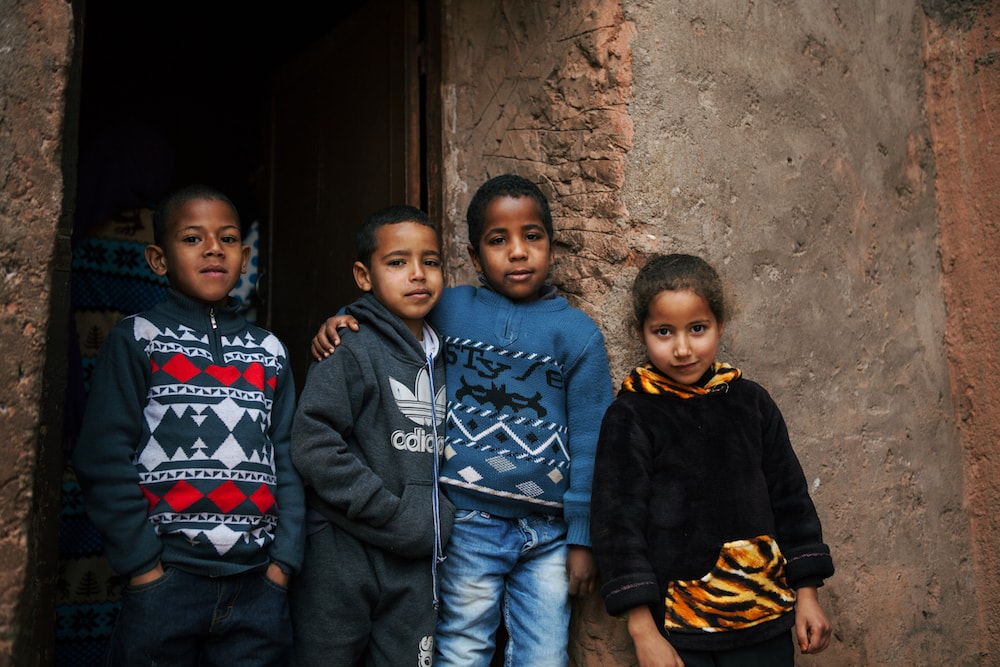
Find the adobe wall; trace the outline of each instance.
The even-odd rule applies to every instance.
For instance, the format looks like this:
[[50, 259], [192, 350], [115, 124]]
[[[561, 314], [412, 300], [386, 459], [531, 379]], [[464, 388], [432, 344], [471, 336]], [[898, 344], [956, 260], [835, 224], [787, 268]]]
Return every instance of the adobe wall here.
[[65, 370], [53, 374], [46, 345], [65, 345], [65, 339], [50, 338], [50, 325], [57, 329], [66, 319], [49, 320], [50, 301], [65, 293], [68, 242], [57, 234], [63, 210], [62, 139], [66, 86], [72, 40], [71, 5], [57, 0], [41, 0], [26, 3], [0, 0], [0, 147], [3, 176], [0, 180], [0, 340], [4, 349], [0, 359], [0, 533], [0, 664], [48, 664], [52, 656], [53, 578], [56, 547], [50, 527], [58, 519], [59, 423], [47, 399]]
[[[995, 468], [988, 468], [990, 426], [959, 427], [956, 409], [972, 405], [982, 425], [990, 404], [973, 390], [999, 396], [989, 372], [956, 383], [972, 369], [961, 365], [994, 343], [985, 335], [995, 309], [973, 294], [958, 300], [959, 311], [973, 319], [983, 335], [967, 342], [953, 323], [956, 296], [990, 268], [982, 260], [942, 276], [941, 254], [995, 250], [986, 206], [964, 219], [975, 242], [950, 251], [944, 203], [935, 199], [937, 140], [949, 141], [927, 118], [923, 42], [937, 33], [918, 1], [821, 3], [804, 0], [728, 3], [621, 1], [467, 3], [445, 1], [445, 200], [450, 258], [465, 257], [464, 209], [477, 185], [497, 172], [516, 171], [543, 184], [557, 217], [558, 257], [554, 280], [604, 328], [617, 381], [640, 354], [628, 329], [628, 285], [648, 253], [678, 251], [702, 254], [721, 270], [738, 305], [721, 354], [771, 390], [785, 414], [839, 569], [820, 595], [836, 629], [830, 648], [819, 658], [799, 658], [799, 664], [979, 664], [974, 636], [987, 637], [998, 616], [981, 602], [983, 577], [997, 570], [983, 554], [996, 533], [988, 512], [996, 507]], [[596, 596], [577, 606], [571, 654], [578, 665], [631, 664], [630, 645], [622, 624], [608, 618]], [[966, 163], [965, 146], [992, 138], [989, 93], [972, 82], [950, 104], [953, 125], [971, 113], [980, 124], [963, 125], [962, 144], [945, 152], [957, 162], [962, 177], [949, 186], [967, 209], [988, 203], [969, 195], [983, 160]], [[471, 279], [467, 260], [451, 264], [452, 280]], [[983, 502], [970, 518], [967, 487]], [[980, 61], [993, 67], [985, 46]]]
[[924, 24], [924, 51], [927, 105], [938, 176], [935, 183], [940, 230], [940, 249], [947, 314], [946, 340], [951, 370], [951, 392], [957, 405], [967, 505], [973, 542], [971, 555], [976, 566], [978, 629], [974, 639], [990, 665], [1000, 661], [993, 632], [1000, 622], [1000, 554], [997, 549], [1000, 539], [1000, 377], [991, 371], [1000, 365], [997, 295], [1000, 291], [1000, 153], [996, 126], [1000, 104], [1000, 14], [996, 3], [924, 1], [929, 19]]

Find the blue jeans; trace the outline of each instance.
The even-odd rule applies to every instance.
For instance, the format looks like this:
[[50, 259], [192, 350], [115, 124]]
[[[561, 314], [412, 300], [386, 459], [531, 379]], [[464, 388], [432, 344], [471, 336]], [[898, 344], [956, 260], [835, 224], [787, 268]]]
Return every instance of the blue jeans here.
[[561, 518], [537, 515], [521, 519], [504, 519], [481, 511], [458, 510], [444, 561], [439, 569], [441, 602], [435, 640], [435, 667], [488, 667], [495, 649], [495, 635], [502, 615], [509, 635], [504, 664], [508, 667], [564, 667], [568, 662], [568, 627], [570, 611], [566, 565], [566, 524]]
[[122, 608], [112, 634], [110, 665], [173, 667], [233, 667], [237, 665], [288, 665], [291, 645], [291, 626], [286, 590], [267, 578], [264, 569], [226, 577], [210, 578], [167, 567], [162, 578], [140, 586], [126, 586], [122, 593]]

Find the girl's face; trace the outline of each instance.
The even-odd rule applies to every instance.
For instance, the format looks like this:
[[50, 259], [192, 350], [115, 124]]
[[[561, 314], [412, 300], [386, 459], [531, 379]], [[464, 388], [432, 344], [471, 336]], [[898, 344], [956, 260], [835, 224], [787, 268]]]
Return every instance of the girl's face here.
[[695, 384], [715, 362], [722, 329], [706, 300], [692, 291], [684, 289], [662, 291], [651, 302], [648, 315], [642, 327], [642, 335], [651, 363], [662, 373], [677, 382], [684, 384]]

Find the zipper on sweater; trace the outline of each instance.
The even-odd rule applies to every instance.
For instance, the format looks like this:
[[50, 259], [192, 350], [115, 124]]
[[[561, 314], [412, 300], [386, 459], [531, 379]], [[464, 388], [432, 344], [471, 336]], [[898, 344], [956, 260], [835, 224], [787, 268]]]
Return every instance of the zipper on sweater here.
[[439, 609], [439, 596], [438, 565], [445, 559], [440, 520], [440, 455], [437, 426], [438, 418], [436, 408], [436, 401], [437, 389], [434, 376], [434, 360], [432, 355], [428, 354], [426, 359], [430, 389], [431, 415], [431, 423], [433, 443], [432, 486], [432, 505], [434, 540], [434, 547], [431, 564], [432, 576], [432, 605], [435, 610]]
[[220, 365], [224, 363], [224, 358], [222, 348], [221, 336], [218, 329], [218, 324], [214, 310], [214, 305], [208, 311], [211, 326], [210, 341], [212, 356], [215, 363]]

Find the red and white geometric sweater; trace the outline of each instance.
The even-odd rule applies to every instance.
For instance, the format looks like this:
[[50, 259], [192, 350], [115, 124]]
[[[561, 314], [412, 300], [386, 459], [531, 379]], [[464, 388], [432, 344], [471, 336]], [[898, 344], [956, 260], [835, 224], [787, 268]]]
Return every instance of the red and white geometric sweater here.
[[106, 554], [114, 570], [129, 577], [150, 570], [158, 562], [208, 577], [230, 575], [277, 563], [288, 573], [298, 571], [303, 555], [305, 503], [302, 483], [290, 460], [290, 432], [294, 413], [295, 389], [285, 347], [272, 333], [248, 323], [232, 309], [207, 306], [171, 291], [166, 300], [150, 310], [124, 319], [108, 334], [93, 375], [81, 436], [72, 457], [89, 515], [104, 539]]

